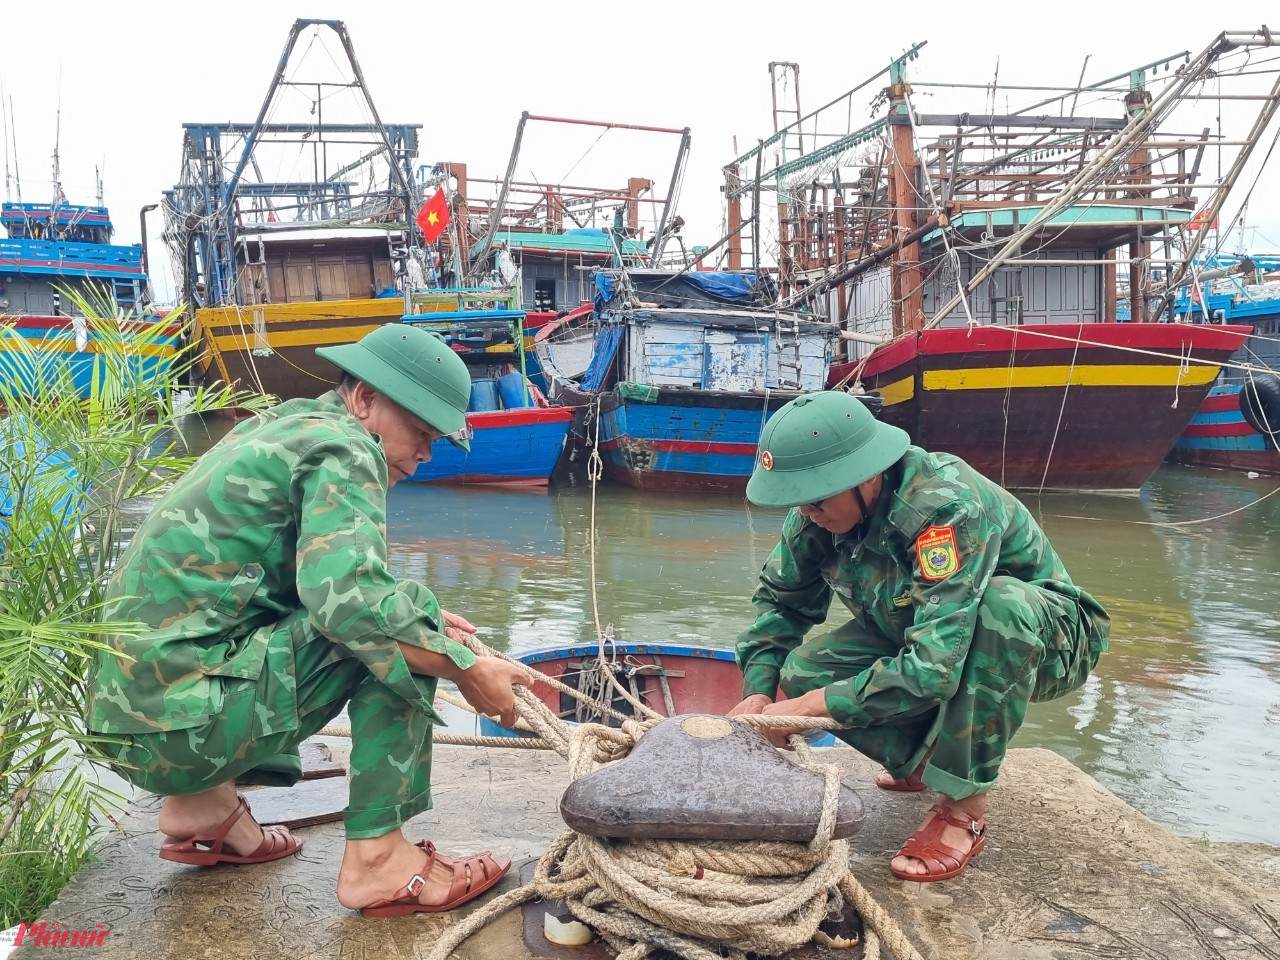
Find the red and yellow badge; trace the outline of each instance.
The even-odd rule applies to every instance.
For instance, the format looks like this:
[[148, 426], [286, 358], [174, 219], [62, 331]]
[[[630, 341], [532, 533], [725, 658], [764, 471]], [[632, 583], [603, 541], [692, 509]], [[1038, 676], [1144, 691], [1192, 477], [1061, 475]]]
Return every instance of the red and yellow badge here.
[[767, 471], [772, 470], [774, 465], [774, 459], [770, 451], [766, 450], [762, 452], [760, 459], [761, 466]]
[[942, 580], [959, 570], [959, 556], [953, 526], [931, 526], [918, 538], [915, 545], [922, 576], [927, 580], [935, 581]]

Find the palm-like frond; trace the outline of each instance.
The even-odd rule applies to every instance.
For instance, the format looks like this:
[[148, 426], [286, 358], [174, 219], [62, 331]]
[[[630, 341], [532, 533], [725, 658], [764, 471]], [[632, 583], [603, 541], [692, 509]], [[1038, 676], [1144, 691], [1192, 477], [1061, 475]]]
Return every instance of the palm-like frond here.
[[[269, 399], [222, 386], [191, 386], [180, 404], [174, 386], [195, 380], [196, 359], [180, 329], [176, 350], [174, 320], [117, 313], [104, 294], [66, 290], [63, 298], [85, 319], [79, 333], [90, 349], [77, 351], [73, 329], [39, 341], [21, 337], [12, 323], [0, 321], [0, 408], [5, 416], [0, 422], [0, 882], [3, 889], [26, 848], [39, 849], [41, 858], [61, 857], [69, 875], [89, 851], [95, 831], [121, 800], [98, 780], [89, 764], [112, 739], [84, 730], [83, 709], [89, 672], [96, 656], [112, 654], [111, 638], [136, 634], [141, 626], [105, 619], [105, 583], [130, 535], [129, 503], [159, 491], [193, 463], [179, 429], [182, 416], [238, 408], [252, 411], [267, 407]], [[45, 902], [15, 901], [0, 893], [0, 928], [36, 915], [56, 892], [37, 885]], [[88, 371], [88, 390], [81, 397], [75, 383]]]

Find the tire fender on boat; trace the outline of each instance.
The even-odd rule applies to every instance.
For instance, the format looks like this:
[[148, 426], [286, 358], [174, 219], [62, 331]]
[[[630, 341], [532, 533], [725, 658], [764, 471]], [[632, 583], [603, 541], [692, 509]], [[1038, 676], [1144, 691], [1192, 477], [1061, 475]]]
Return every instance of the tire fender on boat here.
[[1265, 373], [1251, 375], [1245, 382], [1239, 394], [1239, 408], [1246, 422], [1254, 429], [1265, 436], [1280, 437], [1280, 375]]

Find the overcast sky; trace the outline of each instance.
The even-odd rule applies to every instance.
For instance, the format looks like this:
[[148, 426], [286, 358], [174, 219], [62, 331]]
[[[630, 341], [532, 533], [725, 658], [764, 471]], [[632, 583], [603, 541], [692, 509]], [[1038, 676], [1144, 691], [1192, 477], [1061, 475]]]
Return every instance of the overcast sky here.
[[[617, 2], [312, 3], [228, 0], [205, 4], [47, 2], [6, 4], [0, 75], [18, 148], [8, 165], [21, 171], [23, 200], [49, 199], [56, 109], [61, 98], [61, 166], [63, 187], [70, 202], [93, 203], [95, 166], [100, 167], [119, 242], [137, 242], [140, 210], [178, 179], [184, 121], [254, 120], [295, 17], [343, 19], [383, 121], [422, 123], [421, 159], [465, 161], [473, 175], [502, 176], [520, 112], [692, 129], [692, 148], [680, 206], [689, 243], [711, 244], [721, 236], [723, 166], [738, 153], [772, 131], [768, 63], [798, 62], [802, 110], [813, 109], [853, 87], [916, 41], [929, 41], [910, 73], [917, 80], [988, 83], [998, 66], [1001, 83], [1073, 85], [1089, 55], [1086, 84], [1182, 50], [1200, 51], [1220, 30], [1256, 30], [1269, 5], [1222, 0], [1210, 5], [1123, 3], [845, 3], [792, 0], [783, 3]], [[564, 133], [564, 127], [541, 125], [529, 131], [523, 174], [602, 187], [642, 175], [666, 185], [674, 161], [676, 139], [649, 135]], [[1249, 211], [1244, 245], [1255, 252], [1280, 250], [1280, 155], [1262, 173]], [[172, 289], [172, 268], [158, 238], [162, 223], [158, 211], [147, 220], [155, 280], [161, 292]], [[975, 113], [990, 107], [982, 91], [970, 91]], [[1119, 108], [1110, 102], [1095, 104], [1094, 113], [1115, 116]], [[1272, 143], [1274, 123], [1258, 153]], [[871, 95], [854, 100], [865, 110]]]

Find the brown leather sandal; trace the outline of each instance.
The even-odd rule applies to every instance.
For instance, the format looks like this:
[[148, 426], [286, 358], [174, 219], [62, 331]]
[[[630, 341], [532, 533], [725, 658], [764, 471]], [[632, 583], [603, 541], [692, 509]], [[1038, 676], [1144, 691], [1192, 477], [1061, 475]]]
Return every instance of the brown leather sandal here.
[[[894, 876], [906, 881], [923, 883], [941, 881], [957, 876], [966, 869], [970, 860], [981, 852], [985, 845], [986, 829], [985, 818], [974, 819], [957, 808], [938, 803], [929, 808], [933, 817], [905, 842], [896, 854], [921, 861], [926, 866], [926, 872], [921, 874], [901, 872], [891, 867]], [[968, 852], [963, 852], [941, 842], [941, 837], [947, 823], [967, 830], [974, 836], [974, 844]]]
[[927, 752], [915, 770], [908, 776], [904, 778], [894, 778], [890, 775], [889, 781], [882, 781], [881, 777], [890, 773], [887, 769], [875, 778], [875, 785], [880, 789], [891, 792], [921, 792], [927, 789], [922, 779], [923, 773], [933, 753], [932, 746]]
[[264, 839], [253, 852], [247, 855], [238, 854], [225, 847], [226, 836], [242, 816], [251, 816], [249, 804], [243, 795], [238, 795], [238, 805], [219, 827], [209, 834], [199, 834], [183, 841], [168, 837], [163, 843], [158, 855], [163, 859], [185, 864], [209, 866], [221, 863], [250, 864], [269, 862], [297, 853], [302, 847], [302, 841], [291, 834], [286, 827], [279, 825], [261, 827]]
[[[427, 858], [424, 866], [392, 899], [380, 900], [360, 909], [361, 915], [367, 917], [391, 917], [404, 916], [419, 912], [433, 913], [449, 911], [475, 898], [495, 885], [509, 871], [511, 860], [505, 857], [495, 857], [487, 851], [472, 856], [456, 858], [439, 854], [431, 841], [418, 841], [415, 845], [423, 850]], [[422, 904], [418, 898], [437, 859], [443, 865], [452, 868], [453, 877], [446, 901], [440, 904]]]
[[921, 792], [928, 789], [920, 778], [918, 771], [905, 778], [892, 778], [886, 781], [880, 778], [889, 772], [885, 770], [875, 778], [875, 785], [880, 789], [891, 792]]

